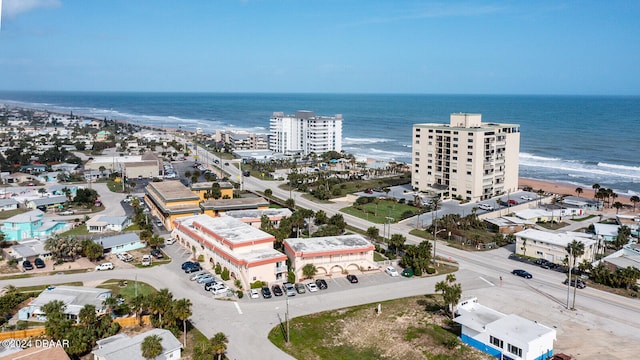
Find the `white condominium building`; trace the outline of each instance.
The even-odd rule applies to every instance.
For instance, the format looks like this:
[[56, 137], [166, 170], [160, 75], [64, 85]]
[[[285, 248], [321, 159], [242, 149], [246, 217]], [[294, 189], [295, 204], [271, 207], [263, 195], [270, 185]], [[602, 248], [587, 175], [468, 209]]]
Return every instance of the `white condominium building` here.
[[518, 161], [520, 141], [519, 124], [508, 124], [486, 123], [481, 122], [481, 114], [451, 113], [449, 124], [438, 124], [432, 123], [414, 124], [412, 136], [413, 151], [412, 188], [421, 191], [437, 189], [441, 191], [448, 191], [451, 197], [459, 197], [471, 201], [481, 201], [498, 195], [516, 191], [518, 186]]
[[270, 130], [269, 149], [277, 153], [292, 154], [298, 153], [305, 154], [313, 153], [320, 154], [329, 151], [335, 151], [340, 152], [342, 149], [342, 115], [340, 114], [331, 117], [323, 116], [316, 116], [312, 111], [296, 111], [295, 115], [286, 115], [282, 112], [274, 112], [270, 120]]

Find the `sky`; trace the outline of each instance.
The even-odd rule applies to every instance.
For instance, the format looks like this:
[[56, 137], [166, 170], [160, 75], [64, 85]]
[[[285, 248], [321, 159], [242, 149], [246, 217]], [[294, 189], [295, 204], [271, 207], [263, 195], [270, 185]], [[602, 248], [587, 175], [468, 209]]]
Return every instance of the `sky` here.
[[324, 93], [490, 94], [591, 95], [640, 95], [640, 1], [523, 1], [289, 0], [218, 0], [214, 1], [120, 0], [0, 0], [2, 5], [0, 29], [0, 90], [55, 91], [106, 91]]

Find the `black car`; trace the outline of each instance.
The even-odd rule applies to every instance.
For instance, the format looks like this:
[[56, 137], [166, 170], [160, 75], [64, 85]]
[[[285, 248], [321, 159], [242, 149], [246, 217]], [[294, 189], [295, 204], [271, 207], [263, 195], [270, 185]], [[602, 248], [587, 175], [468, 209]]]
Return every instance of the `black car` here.
[[272, 287], [273, 294], [276, 296], [282, 296], [283, 294], [282, 288], [277, 284], [274, 284]]
[[[571, 281], [571, 286], [576, 287], [577, 284], [577, 288], [582, 289], [586, 288], [587, 287], [586, 283], [582, 280], [573, 278]], [[569, 280], [568, 279], [564, 279], [566, 280], [562, 283], [565, 285], [568, 285]]]
[[26, 270], [33, 270], [34, 268], [32, 264], [29, 260], [24, 260], [22, 265], [25, 271]]
[[213, 286], [217, 284], [217, 281], [215, 280], [213, 280], [206, 283], [205, 282], [204, 289], [205, 291], [209, 291]]
[[319, 289], [324, 290], [328, 288], [327, 282], [323, 279], [316, 279], [315, 284], [316, 282], [316, 285]]
[[347, 280], [351, 283], [358, 283], [358, 277], [357, 279], [356, 275], [354, 275], [350, 274], [346, 276]]
[[183, 263], [182, 264], [181, 266], [182, 270], [186, 270], [186, 269], [191, 267], [197, 264], [199, 266], [199, 262], [187, 261]]
[[164, 257], [163, 253], [160, 250], [156, 249], [152, 249], [150, 253], [153, 256], [158, 259], [162, 258]]
[[533, 276], [531, 274], [524, 270], [520, 269], [517, 269], [512, 271], [512, 274], [523, 277], [529, 279], [531, 279]]
[[261, 290], [263, 298], [267, 299], [272, 297], [271, 292], [269, 288], [265, 286], [264, 288], [263, 286]]
[[36, 268], [44, 268], [46, 266], [44, 260], [43, 260], [40, 258], [36, 258], [34, 261]]
[[195, 272], [203, 270], [202, 269], [199, 263], [195, 263], [193, 264], [185, 269], [184, 268], [185, 273], [191, 273]]

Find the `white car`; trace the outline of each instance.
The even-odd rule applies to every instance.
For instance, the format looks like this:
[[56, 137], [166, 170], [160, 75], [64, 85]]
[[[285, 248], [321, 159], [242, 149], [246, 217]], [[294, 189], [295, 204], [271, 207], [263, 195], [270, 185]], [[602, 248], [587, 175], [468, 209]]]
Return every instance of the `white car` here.
[[209, 274], [205, 272], [200, 272], [202, 273], [197, 273], [192, 275], [190, 278], [191, 281], [196, 281], [200, 278], [209, 275]]
[[117, 253], [117, 258], [121, 260], [121, 261], [128, 262], [133, 260], [134, 258], [133, 256], [127, 253], [119, 253], [118, 255]]
[[63, 211], [58, 214], [60, 215], [73, 215], [74, 213], [74, 211], [72, 210], [65, 210], [67, 211]]
[[387, 266], [385, 270], [386, 273], [393, 277], [399, 276], [399, 274], [395, 268], [391, 266]]
[[150, 266], [152, 261], [152, 259], [151, 255], [143, 255], [141, 261], [141, 265], [144, 266]]
[[214, 295], [219, 295], [226, 294], [229, 290], [229, 288], [224, 284], [220, 283], [213, 286], [210, 290]]
[[106, 270], [110, 270], [114, 268], [113, 264], [109, 262], [101, 264], [100, 264], [96, 266], [95, 270], [97, 271]]
[[528, 201], [532, 201], [533, 199], [533, 198], [527, 195], [524, 195], [520, 197], [523, 200]]
[[479, 208], [483, 210], [490, 211], [494, 210], [493, 206], [492, 206], [488, 204], [482, 203], [478, 205]]
[[260, 291], [257, 289], [251, 289], [250, 292], [250, 298], [255, 299], [256, 299], [260, 297]]
[[176, 239], [172, 237], [169, 238], [165, 240], [165, 244], [170, 245], [174, 244], [176, 241]]
[[312, 282], [307, 284], [306, 283], [307, 289], [308, 287], [309, 292], [317, 292], [318, 290], [318, 288], [316, 284]]

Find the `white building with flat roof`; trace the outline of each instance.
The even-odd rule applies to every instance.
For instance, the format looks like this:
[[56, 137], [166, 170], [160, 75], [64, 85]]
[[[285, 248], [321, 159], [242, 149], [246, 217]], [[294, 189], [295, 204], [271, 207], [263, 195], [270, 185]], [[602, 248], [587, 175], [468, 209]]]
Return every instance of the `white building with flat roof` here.
[[435, 189], [445, 189], [453, 197], [459, 197], [471, 201], [479, 201], [489, 199], [495, 196], [517, 191], [520, 141], [520, 132], [518, 124], [483, 123], [480, 114], [455, 113], [450, 115], [450, 124], [425, 123], [413, 125], [412, 144], [412, 187], [420, 191], [427, 191]]
[[65, 305], [64, 312], [67, 318], [77, 321], [80, 310], [86, 305], [94, 305], [98, 315], [105, 313], [106, 309], [103, 301], [111, 296], [111, 291], [107, 289], [77, 286], [51, 286], [40, 293], [37, 298], [31, 301], [27, 307], [20, 309], [18, 316], [20, 320], [36, 320], [45, 321], [46, 317], [44, 313], [41, 309], [45, 304], [56, 300], [61, 301]]
[[507, 315], [479, 304], [476, 297], [461, 300], [456, 307], [456, 316], [453, 320], [461, 325], [461, 341], [475, 348], [500, 359], [544, 360], [550, 359], [553, 354], [553, 344], [556, 339], [556, 330], [534, 321], [526, 319], [514, 314]]
[[270, 126], [269, 149], [277, 153], [290, 154], [306, 154], [313, 153], [320, 154], [330, 151], [335, 151], [340, 152], [342, 149], [342, 125], [343, 119], [341, 113], [331, 117], [325, 116], [317, 116], [311, 111], [296, 111], [295, 115], [287, 115], [282, 112], [274, 112], [270, 120]]
[[235, 218], [247, 224], [257, 228], [261, 227], [262, 216], [267, 216], [272, 225], [277, 228], [281, 220], [285, 217], [290, 217], [292, 214], [291, 210], [287, 208], [268, 208], [266, 209], [258, 209], [236, 210], [225, 211], [221, 216], [227, 216]]
[[284, 244], [285, 252], [298, 279], [303, 277], [302, 269], [308, 264], [312, 264], [316, 267], [318, 275], [347, 272], [350, 270], [355, 271], [368, 270], [378, 268], [373, 259], [374, 245], [360, 235], [356, 234], [344, 235], [324, 237], [306, 238], [290, 238], [284, 240]]
[[287, 274], [286, 255], [274, 249], [273, 245], [275, 238], [269, 234], [230, 216], [215, 217], [205, 214], [195, 216], [185, 217], [174, 220], [175, 227], [172, 232], [172, 237], [176, 239], [182, 244], [186, 244], [194, 253], [195, 257], [203, 256], [205, 260], [203, 265], [213, 267], [218, 264], [229, 270], [231, 277], [242, 281], [244, 287], [248, 288], [251, 283], [259, 280], [268, 283], [284, 280]]
[[566, 249], [569, 243], [575, 240], [584, 243], [584, 254], [576, 258], [576, 265], [586, 259], [591, 262], [595, 257], [597, 246], [597, 240], [593, 239], [593, 235], [585, 233], [573, 232], [555, 233], [533, 229], [527, 229], [514, 234], [516, 237], [516, 254], [546, 259], [548, 261], [557, 264], [562, 264], [564, 259], [568, 256]]
[[143, 333], [130, 337], [126, 334], [122, 333], [96, 341], [97, 349], [92, 351], [94, 360], [145, 360], [142, 354], [141, 345], [146, 337], [156, 335], [161, 338], [162, 353], [154, 359], [162, 359], [166, 360], [173, 359], [180, 359], [182, 345], [178, 339], [168, 330], [162, 329], [152, 329]]

